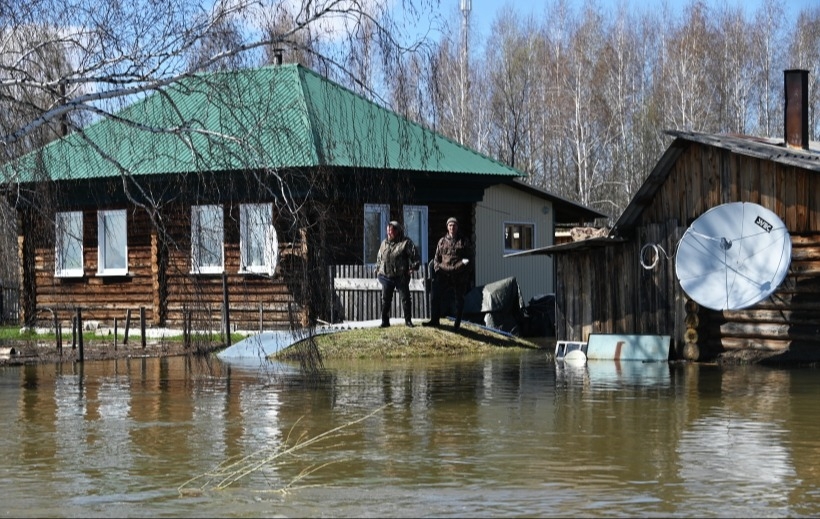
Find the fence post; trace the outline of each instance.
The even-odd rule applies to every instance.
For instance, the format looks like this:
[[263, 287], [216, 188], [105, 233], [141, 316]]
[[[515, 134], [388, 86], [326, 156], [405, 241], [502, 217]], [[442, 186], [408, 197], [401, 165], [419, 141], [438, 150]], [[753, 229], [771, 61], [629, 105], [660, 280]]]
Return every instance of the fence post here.
[[61, 357], [62, 355], [62, 333], [61, 324], [57, 321], [55, 328], [56, 337], [57, 343], [57, 348], [60, 355]]
[[81, 307], [76, 307], [76, 318], [78, 335], [79, 347], [79, 354], [78, 358], [79, 362], [83, 362], [84, 358], [84, 343], [82, 329], [83, 329]]
[[423, 299], [424, 297], [423, 305], [425, 314], [425, 318], [429, 319], [430, 315], [430, 302], [429, 291], [431, 287], [431, 281], [429, 278], [429, 265], [422, 265], [423, 277]]
[[62, 347], [60, 334], [59, 323], [56, 311], [52, 311], [52, 316], [55, 333], [55, 337], [57, 345], [58, 352], [62, 353]]
[[227, 273], [223, 272], [222, 280], [223, 288], [223, 337], [225, 346], [230, 346], [231, 342], [230, 333], [230, 320], [229, 299], [227, 277]]
[[182, 323], [183, 343], [183, 347], [186, 349], [190, 348], [191, 344], [190, 329], [190, 323], [189, 310], [186, 305], [183, 305], [182, 312]]
[[330, 313], [330, 322], [333, 323], [335, 322], [335, 317], [334, 284], [335, 284], [334, 277], [334, 272], [335, 270], [333, 265], [328, 266], [329, 284], [329, 291]]
[[147, 348], [146, 347], [146, 332], [145, 311], [145, 307], [141, 305], [140, 310], [140, 318], [141, 340], [141, 344], [143, 349]]
[[118, 318], [115, 317], [114, 320], [114, 341], [113, 339], [114, 350], [117, 351], [117, 347], [118, 327]]
[[131, 318], [131, 309], [127, 309], [126, 312], [126, 320], [125, 325], [124, 332], [123, 345], [127, 345], [128, 341], [130, 324]]

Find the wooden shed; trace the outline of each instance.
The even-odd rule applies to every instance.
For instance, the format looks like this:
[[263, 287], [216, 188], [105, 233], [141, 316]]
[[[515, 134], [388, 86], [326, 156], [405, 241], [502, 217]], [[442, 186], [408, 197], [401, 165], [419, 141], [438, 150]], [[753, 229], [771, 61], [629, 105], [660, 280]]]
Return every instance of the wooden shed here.
[[[704, 361], [820, 361], [820, 150], [817, 143], [810, 143], [808, 132], [808, 71], [799, 70], [785, 71], [785, 130], [783, 139], [680, 131], [666, 132], [675, 138], [607, 236], [537, 249], [520, 254], [548, 254], [554, 258], [558, 286], [556, 292], [556, 337], [560, 340], [586, 341], [591, 333], [646, 334], [670, 335], [672, 339], [671, 358]], [[712, 310], [700, 306], [686, 294], [677, 278], [674, 259], [680, 241], [690, 225], [710, 208], [733, 202], [753, 202], [775, 213], [787, 226], [792, 245], [791, 262], [785, 279], [770, 296], [742, 310]], [[646, 257], [657, 252], [659, 257]]]

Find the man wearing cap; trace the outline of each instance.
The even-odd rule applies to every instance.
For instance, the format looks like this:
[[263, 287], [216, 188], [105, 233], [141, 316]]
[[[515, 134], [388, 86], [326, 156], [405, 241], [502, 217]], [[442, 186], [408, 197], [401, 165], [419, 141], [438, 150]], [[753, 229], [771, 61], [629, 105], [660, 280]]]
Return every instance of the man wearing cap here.
[[447, 234], [438, 241], [433, 263], [434, 275], [431, 290], [431, 316], [430, 321], [424, 322], [422, 326], [429, 326], [438, 327], [441, 315], [441, 306], [443, 297], [451, 288], [454, 292], [456, 305], [456, 318], [453, 326], [457, 331], [460, 326], [463, 314], [465, 293], [469, 290], [471, 278], [470, 274], [473, 267], [474, 250], [468, 238], [460, 233], [458, 220], [452, 217], [447, 220]]
[[401, 295], [403, 310], [406, 326], [413, 327], [412, 319], [412, 309], [409, 285], [412, 273], [420, 267], [420, 255], [416, 246], [411, 239], [405, 236], [401, 225], [396, 221], [390, 221], [387, 226], [387, 237], [382, 243], [378, 252], [375, 273], [382, 286], [382, 298], [381, 327], [389, 327], [390, 311], [395, 290], [398, 290]]

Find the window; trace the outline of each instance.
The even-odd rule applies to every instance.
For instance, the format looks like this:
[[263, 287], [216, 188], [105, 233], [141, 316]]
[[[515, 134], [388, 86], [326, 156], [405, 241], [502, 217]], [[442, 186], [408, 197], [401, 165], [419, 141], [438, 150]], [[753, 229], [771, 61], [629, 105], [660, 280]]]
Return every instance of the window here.
[[191, 267], [192, 273], [223, 273], [224, 261], [224, 251], [223, 242], [224, 238], [223, 225], [223, 211], [220, 205], [202, 205], [191, 207], [191, 238], [192, 246], [191, 259], [192, 263]]
[[124, 275], [128, 274], [127, 251], [127, 219], [125, 210], [98, 211], [98, 275]]
[[240, 273], [256, 273], [273, 275], [278, 261], [278, 240], [272, 221], [272, 204], [241, 204], [240, 209], [240, 252], [241, 260]]
[[428, 261], [428, 209], [426, 206], [406, 205], [403, 210], [403, 222], [405, 229], [405, 234], [412, 240], [419, 250], [422, 265], [426, 265]]
[[364, 263], [372, 265], [376, 263], [377, 256], [381, 243], [386, 237], [386, 227], [389, 220], [389, 206], [382, 204], [365, 204], [364, 211]]
[[83, 212], [63, 212], [56, 215], [55, 277], [80, 277], [84, 276], [83, 263]]
[[534, 248], [534, 224], [522, 223], [504, 223], [504, 247], [505, 251], [516, 251], [529, 250]]

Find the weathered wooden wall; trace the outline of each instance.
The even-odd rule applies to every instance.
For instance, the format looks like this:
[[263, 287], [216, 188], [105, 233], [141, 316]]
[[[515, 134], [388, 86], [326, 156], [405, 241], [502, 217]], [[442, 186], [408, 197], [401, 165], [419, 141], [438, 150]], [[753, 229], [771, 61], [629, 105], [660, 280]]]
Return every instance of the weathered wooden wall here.
[[685, 230], [671, 222], [667, 225], [655, 224], [641, 229], [641, 239], [633, 241], [556, 256], [556, 265], [558, 273], [556, 297], [556, 337], [572, 341], [587, 341], [590, 333], [649, 334], [672, 335], [675, 348], [675, 337], [683, 337], [683, 323], [677, 319], [677, 313], [683, 308], [685, 296], [675, 276], [673, 259], [669, 258], [674, 252], [674, 245]]
[[152, 304], [151, 227], [141, 212], [128, 211], [127, 223], [129, 235], [128, 248], [129, 276], [103, 277], [96, 275], [98, 260], [96, 211], [85, 211], [84, 216], [84, 231], [83, 248], [85, 275], [81, 278], [59, 278], [55, 276], [55, 256], [54, 231], [46, 225], [41, 225], [41, 231], [21, 236], [21, 243], [25, 236], [33, 250], [34, 259], [32, 270], [23, 274], [32, 279], [36, 298], [35, 321], [51, 322], [52, 315], [56, 314], [60, 320], [70, 322], [78, 306], [83, 309], [85, 321], [124, 319], [126, 310], [144, 308], [148, 322], [153, 322], [156, 318]]

